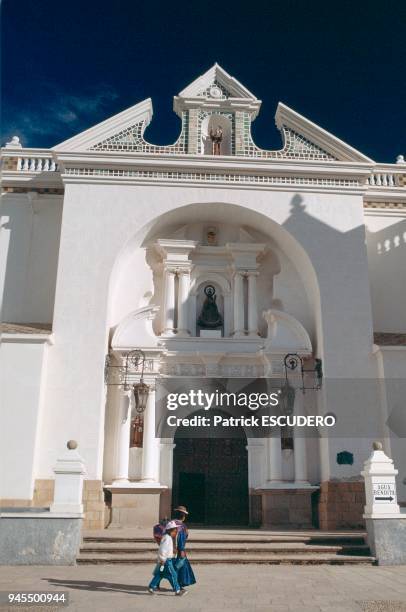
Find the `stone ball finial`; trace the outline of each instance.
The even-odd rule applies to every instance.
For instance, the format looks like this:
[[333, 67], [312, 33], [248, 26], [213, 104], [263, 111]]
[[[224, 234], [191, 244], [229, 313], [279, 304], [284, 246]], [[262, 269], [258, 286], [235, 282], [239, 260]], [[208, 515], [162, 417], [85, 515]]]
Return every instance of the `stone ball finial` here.
[[77, 441], [73, 440], [69, 440], [67, 443], [67, 447], [69, 450], [73, 450], [77, 448], [78, 446], [78, 445]]
[[374, 441], [372, 446], [373, 448], [373, 450], [382, 450], [383, 448], [383, 446], [381, 442], [379, 441]]
[[398, 155], [396, 159], [396, 163], [399, 164], [403, 164], [405, 163], [405, 159], [404, 155]]

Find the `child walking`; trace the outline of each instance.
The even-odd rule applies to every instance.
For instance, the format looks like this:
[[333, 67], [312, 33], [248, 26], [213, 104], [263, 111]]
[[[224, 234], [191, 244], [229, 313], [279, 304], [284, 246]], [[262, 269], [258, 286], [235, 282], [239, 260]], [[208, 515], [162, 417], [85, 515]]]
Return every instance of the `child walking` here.
[[151, 594], [155, 593], [159, 585], [162, 578], [166, 578], [170, 583], [175, 594], [175, 595], [180, 596], [187, 594], [185, 589], [181, 589], [177, 578], [177, 574], [173, 563], [174, 557], [174, 547], [173, 542], [177, 533], [177, 525], [175, 521], [170, 521], [166, 526], [165, 535], [163, 536], [159, 546], [157, 564], [154, 570], [152, 579], [149, 585], [148, 590]]

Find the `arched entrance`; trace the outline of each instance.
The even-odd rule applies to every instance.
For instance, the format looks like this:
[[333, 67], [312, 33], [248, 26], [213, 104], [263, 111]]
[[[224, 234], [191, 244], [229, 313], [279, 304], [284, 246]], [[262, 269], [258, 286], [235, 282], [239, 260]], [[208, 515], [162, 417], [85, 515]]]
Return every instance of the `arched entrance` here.
[[190, 522], [195, 524], [210, 525], [247, 525], [249, 520], [248, 471], [247, 440], [243, 428], [233, 428], [233, 437], [228, 438], [212, 437], [186, 437], [180, 426], [177, 431], [174, 439], [175, 445], [173, 463], [173, 504], [181, 504], [186, 506], [190, 513]]

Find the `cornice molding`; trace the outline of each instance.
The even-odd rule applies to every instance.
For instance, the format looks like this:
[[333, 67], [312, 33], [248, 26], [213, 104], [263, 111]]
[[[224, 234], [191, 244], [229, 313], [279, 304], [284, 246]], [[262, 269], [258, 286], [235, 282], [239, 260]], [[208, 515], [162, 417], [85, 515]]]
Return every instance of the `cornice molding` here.
[[244, 173], [248, 172], [287, 173], [291, 175], [304, 175], [317, 173], [321, 176], [334, 175], [343, 176], [355, 176], [366, 180], [370, 175], [373, 168], [372, 163], [331, 161], [271, 159], [238, 156], [207, 156], [184, 154], [186, 155], [157, 155], [120, 153], [114, 152], [85, 151], [76, 153], [72, 152], [62, 152], [57, 154], [57, 161], [62, 169], [80, 167], [102, 168], [107, 169], [111, 168], [132, 169], [147, 167], [154, 170], [165, 169], [170, 169], [174, 171], [186, 171], [213, 172], [230, 171]]
[[276, 127], [281, 131], [284, 126], [290, 128], [332, 155], [341, 161], [357, 161], [361, 162], [374, 163], [374, 161], [344, 142], [298, 113], [281, 102], [279, 102], [275, 116]]
[[210, 69], [193, 81], [178, 94], [178, 97], [183, 98], [187, 98], [194, 97], [209, 87], [215, 81], [221, 84], [230, 93], [230, 97], [235, 98], [239, 98], [250, 99], [254, 101], [258, 101], [255, 95], [251, 92], [236, 79], [226, 72], [219, 64], [215, 63]]
[[62, 152], [82, 152], [123, 130], [137, 123], [144, 121], [146, 126], [150, 123], [153, 113], [152, 102], [149, 98], [121, 112], [69, 139], [57, 145], [50, 150], [56, 153]]

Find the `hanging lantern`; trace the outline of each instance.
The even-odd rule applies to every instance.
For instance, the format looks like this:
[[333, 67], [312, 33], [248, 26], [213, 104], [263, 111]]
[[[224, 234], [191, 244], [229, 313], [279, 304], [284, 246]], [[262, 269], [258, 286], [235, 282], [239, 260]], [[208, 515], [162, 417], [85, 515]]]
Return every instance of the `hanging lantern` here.
[[279, 401], [279, 406], [280, 404], [282, 414], [288, 416], [292, 415], [294, 411], [295, 394], [296, 392], [294, 387], [292, 387], [287, 381], [284, 385], [281, 390]]
[[149, 393], [149, 386], [141, 380], [140, 382], [133, 385], [133, 391], [136, 411], [139, 413], [143, 413], [146, 409]]

